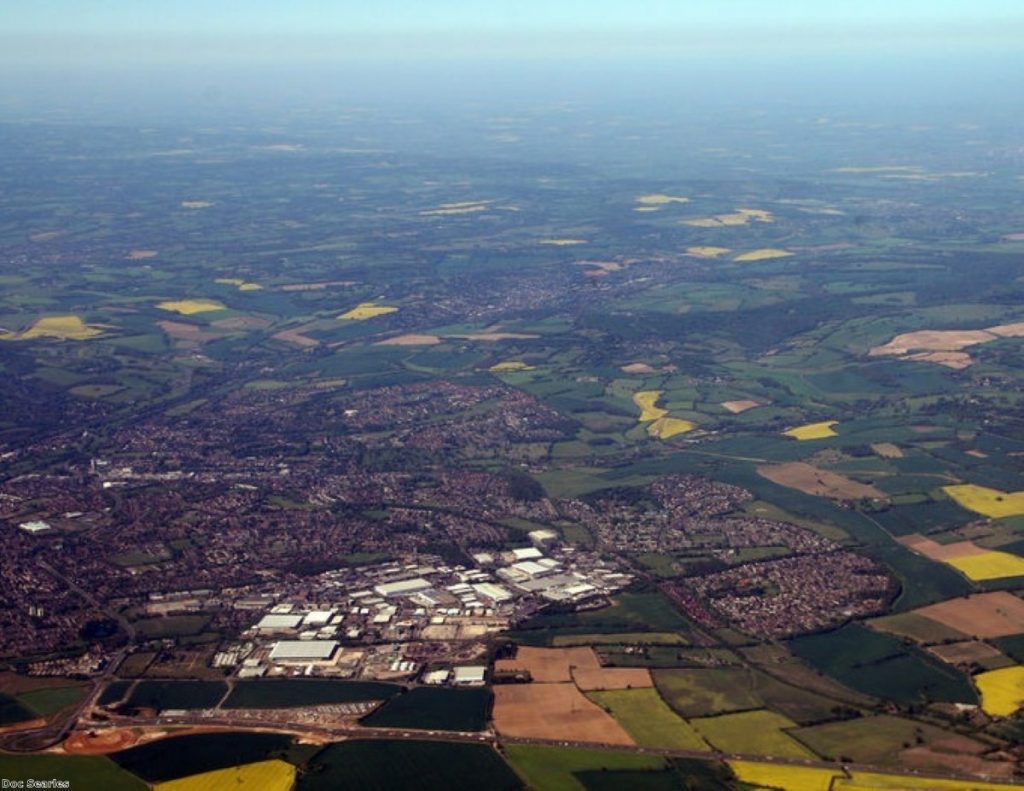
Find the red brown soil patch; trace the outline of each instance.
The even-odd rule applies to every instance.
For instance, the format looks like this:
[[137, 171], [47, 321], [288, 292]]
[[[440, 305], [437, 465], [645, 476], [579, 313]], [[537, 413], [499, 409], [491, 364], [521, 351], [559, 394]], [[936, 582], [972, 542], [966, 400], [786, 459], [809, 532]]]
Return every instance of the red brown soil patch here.
[[589, 700], [571, 683], [498, 685], [493, 688], [495, 699], [493, 717], [496, 730], [504, 736], [631, 746], [636, 743], [607, 712]]
[[236, 316], [212, 322], [212, 326], [228, 330], [253, 330], [264, 329], [270, 325], [271, 321], [263, 318], [248, 316]]
[[319, 345], [319, 341], [313, 338], [303, 335], [297, 330], [284, 330], [274, 334], [273, 338], [305, 348], [311, 348]]
[[649, 671], [645, 668], [601, 668], [578, 668], [573, 671], [573, 679], [580, 690], [585, 691], [591, 691], [648, 688], [654, 685]]
[[24, 721], [0, 727], [0, 734], [11, 733], [26, 730], [31, 730], [46, 726], [47, 720], [43, 718], [36, 718], [36, 719]]
[[999, 651], [986, 643], [975, 641], [966, 641], [957, 643], [941, 644], [927, 647], [927, 650], [944, 662], [952, 665], [968, 667], [977, 664], [984, 665], [995, 660], [1004, 660], [1004, 664], [1010, 664], [1009, 660]]
[[97, 755], [111, 753], [126, 749], [134, 745], [138, 740], [138, 736], [134, 730], [126, 728], [107, 729], [90, 731], [72, 731], [63, 743], [63, 748], [65, 752], [84, 755]]
[[621, 371], [631, 374], [647, 374], [656, 372], [655, 368], [648, 364], [640, 362], [636, 362], [621, 367]]
[[442, 342], [438, 336], [426, 334], [406, 334], [379, 341], [375, 345], [396, 346], [436, 345]]
[[1010, 762], [999, 762], [987, 760], [977, 756], [960, 753], [953, 754], [938, 752], [928, 747], [915, 747], [901, 751], [899, 755], [900, 761], [905, 766], [929, 770], [946, 770], [959, 773], [983, 775], [996, 779], [1010, 779], [1013, 775], [1014, 765]]
[[875, 487], [857, 482], [843, 475], [818, 468], [804, 462], [792, 462], [776, 465], [763, 465], [756, 468], [760, 475], [777, 484], [798, 490], [808, 494], [840, 500], [879, 499], [887, 499], [886, 495]]
[[[991, 638], [1009, 636], [1024, 632], [1024, 600], [1005, 591], [998, 591], [973, 595], [966, 598], [959, 598], [920, 608], [915, 612], [951, 627], [965, 634], [983, 638]], [[958, 542], [955, 546], [966, 542]]]
[[899, 542], [916, 552], [930, 559], [942, 562], [950, 559], [967, 556], [981, 554], [989, 551], [977, 546], [968, 540], [944, 545], [938, 543], [919, 534], [911, 534], [898, 539]]
[[912, 351], [939, 351], [943, 352], [958, 351], [964, 348], [993, 340], [993, 333], [985, 330], [923, 330], [898, 335], [885, 344], [871, 349], [868, 356], [905, 355]]
[[540, 683], [572, 681], [572, 669], [601, 669], [599, 658], [590, 647], [544, 648], [520, 646], [514, 659], [506, 659], [496, 660], [495, 671], [506, 671], [525, 670], [529, 671], [533, 680]]
[[987, 328], [987, 331], [1001, 337], [1024, 337], [1024, 322], [1017, 322], [1008, 324], [998, 325]]
[[964, 352], [950, 351], [936, 351], [932, 352], [924, 352], [907, 355], [903, 359], [918, 361], [930, 362], [948, 367], [955, 370], [962, 370], [970, 366], [974, 361], [969, 354]]
[[216, 333], [205, 332], [199, 327], [195, 325], [186, 323], [167, 320], [162, 320], [157, 322], [158, 326], [174, 339], [188, 343], [198, 344], [223, 337]]

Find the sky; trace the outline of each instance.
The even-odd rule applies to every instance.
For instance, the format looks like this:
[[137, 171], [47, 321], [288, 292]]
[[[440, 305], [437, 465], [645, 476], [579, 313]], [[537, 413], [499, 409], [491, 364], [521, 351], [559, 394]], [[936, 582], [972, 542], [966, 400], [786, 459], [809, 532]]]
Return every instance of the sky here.
[[37, 65], [219, 61], [387, 59], [523, 58], [687, 57], [697, 55], [770, 55], [872, 52], [957, 52], [1007, 50], [1018, 47], [1024, 28], [1024, 2], [1012, 0], [29, 0], [0, 0], [0, 65]]

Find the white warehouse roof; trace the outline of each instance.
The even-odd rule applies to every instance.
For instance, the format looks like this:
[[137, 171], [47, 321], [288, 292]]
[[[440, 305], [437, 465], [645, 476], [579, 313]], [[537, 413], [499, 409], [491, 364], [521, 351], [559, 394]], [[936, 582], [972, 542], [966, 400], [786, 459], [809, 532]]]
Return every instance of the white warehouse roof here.
[[299, 615], [273, 614], [267, 614], [257, 623], [257, 628], [261, 630], [269, 630], [294, 629], [298, 627], [303, 620], [303, 616]]
[[337, 641], [313, 640], [281, 640], [275, 646], [270, 655], [270, 659], [274, 661], [281, 661], [326, 660], [332, 656], [338, 645]]
[[389, 597], [402, 596], [421, 591], [426, 590], [432, 587], [431, 583], [422, 578], [414, 578], [376, 585], [374, 589], [377, 594], [384, 597]]

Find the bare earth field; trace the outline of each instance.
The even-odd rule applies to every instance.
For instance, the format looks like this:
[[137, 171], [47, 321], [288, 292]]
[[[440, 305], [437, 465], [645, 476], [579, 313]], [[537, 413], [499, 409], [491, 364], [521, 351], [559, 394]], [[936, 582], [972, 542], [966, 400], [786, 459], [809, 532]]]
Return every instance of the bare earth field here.
[[733, 401], [722, 402], [721, 406], [731, 413], [736, 414], [761, 406], [759, 402], [751, 400], [737, 400]]
[[594, 668], [584, 667], [573, 670], [573, 679], [580, 690], [589, 691], [632, 689], [653, 687], [653, 681], [649, 671], [645, 668]]
[[997, 325], [979, 330], [924, 330], [901, 334], [896, 336], [886, 344], [872, 348], [869, 352], [869, 356], [895, 356], [904, 359], [932, 362], [956, 369], [963, 369], [972, 364], [973, 360], [969, 355], [961, 350], [978, 344], [990, 342], [999, 338], [1016, 337], [1024, 337], [1024, 322]]
[[902, 451], [896, 444], [885, 442], [877, 443], [871, 445], [872, 450], [878, 455], [884, 458], [896, 459], [905, 457]]
[[977, 641], [966, 641], [957, 643], [936, 645], [928, 648], [930, 652], [941, 660], [953, 665], [971, 666], [975, 663], [987, 668], [1010, 665], [1012, 661], [995, 648], [985, 643]]
[[653, 367], [645, 363], [638, 362], [622, 366], [621, 371], [632, 374], [641, 374], [654, 373], [657, 371]]
[[544, 648], [520, 646], [514, 659], [503, 659], [495, 661], [495, 670], [499, 672], [504, 671], [528, 670], [534, 681], [540, 683], [569, 682], [573, 680], [573, 670], [602, 670], [598, 657], [590, 647]]
[[376, 345], [393, 346], [437, 345], [442, 342], [438, 336], [426, 334], [406, 334], [382, 340], [377, 342]]
[[950, 559], [974, 555], [983, 554], [988, 551], [969, 541], [956, 542], [951, 544], [940, 544], [919, 534], [912, 534], [898, 539], [904, 545], [930, 559], [942, 562]]
[[990, 638], [1008, 636], [1024, 632], [1024, 600], [1005, 591], [996, 591], [955, 599], [924, 607], [915, 612], [949, 626], [966, 634], [982, 638]]
[[152, 258], [158, 256], [158, 251], [154, 250], [140, 249], [134, 249], [129, 252], [127, 258], [130, 260], [143, 260]]
[[174, 339], [188, 343], [202, 343], [222, 337], [216, 333], [205, 332], [198, 326], [191, 324], [166, 320], [157, 322], [158, 326]]
[[493, 689], [495, 697], [493, 719], [497, 732], [513, 737], [576, 741], [615, 745], [635, 745], [634, 739], [603, 709], [586, 698], [573, 683], [520, 684], [496, 685]]
[[212, 326], [228, 330], [255, 330], [264, 329], [272, 324], [269, 320], [262, 318], [250, 316], [236, 316], [229, 318], [223, 319], [211, 322]]
[[272, 338], [297, 345], [304, 348], [311, 348], [319, 345], [319, 341], [313, 338], [303, 335], [297, 330], [284, 330], [274, 334]]
[[134, 730], [127, 728], [112, 728], [93, 731], [72, 731], [62, 745], [65, 752], [74, 754], [87, 755], [97, 755], [120, 751], [132, 746], [138, 741], [138, 737]]
[[873, 486], [857, 482], [840, 474], [817, 468], [804, 462], [792, 462], [776, 465], [762, 465], [757, 468], [758, 473], [772, 482], [816, 496], [822, 496], [837, 500], [870, 499], [887, 499], [885, 494]]
[[934, 771], [938, 770], [981, 775], [994, 779], [1005, 780], [1012, 779], [1014, 766], [1011, 762], [986, 760], [982, 757], [962, 752], [945, 752], [945, 743], [938, 743], [932, 747], [915, 747], [904, 750], [899, 754], [900, 763], [909, 768], [916, 768]]

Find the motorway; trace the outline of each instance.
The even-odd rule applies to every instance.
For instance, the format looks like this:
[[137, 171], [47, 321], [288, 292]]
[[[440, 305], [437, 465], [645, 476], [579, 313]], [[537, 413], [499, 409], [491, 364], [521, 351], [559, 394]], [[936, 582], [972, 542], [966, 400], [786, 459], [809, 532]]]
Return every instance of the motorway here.
[[211, 716], [186, 716], [182, 717], [162, 717], [125, 721], [124, 726], [166, 728], [177, 726], [194, 727], [220, 727], [235, 730], [284, 732], [302, 736], [313, 736], [324, 741], [337, 741], [343, 739], [368, 739], [385, 740], [406, 739], [422, 741], [489, 744], [499, 750], [505, 745], [526, 745], [574, 748], [643, 754], [675, 758], [727, 761], [749, 761], [784, 766], [823, 769], [838, 773], [866, 772], [921, 779], [929, 777], [946, 780], [984, 782], [1014, 786], [1012, 781], [975, 775], [924, 773], [914, 770], [859, 763], [837, 763], [811, 759], [778, 758], [764, 755], [660, 748], [589, 742], [499, 736], [492, 731], [476, 732], [425, 730], [390, 728], [370, 728], [354, 723], [337, 723], [332, 725], [276, 724]]

